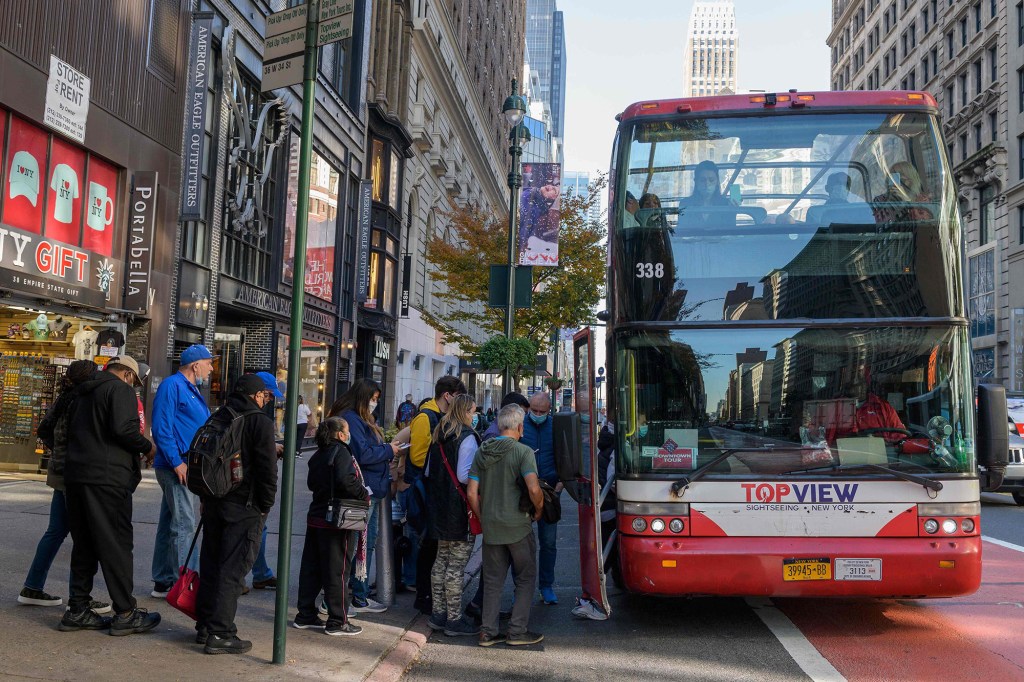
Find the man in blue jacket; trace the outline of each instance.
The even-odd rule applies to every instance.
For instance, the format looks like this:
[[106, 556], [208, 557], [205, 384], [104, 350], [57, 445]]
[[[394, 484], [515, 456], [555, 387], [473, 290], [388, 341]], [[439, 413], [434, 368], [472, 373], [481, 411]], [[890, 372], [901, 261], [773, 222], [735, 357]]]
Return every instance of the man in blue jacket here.
[[[550, 414], [550, 399], [547, 392], [537, 392], [529, 401], [530, 408], [524, 426], [521, 442], [534, 450], [539, 478], [545, 481], [560, 493], [563, 487], [558, 478], [553, 451], [553, 420]], [[539, 556], [538, 584], [544, 604], [557, 604], [558, 600], [553, 588], [557, 538], [557, 524], [548, 524], [542, 519], [537, 521]]]
[[[184, 564], [196, 526], [194, 499], [186, 484], [187, 469], [186, 458], [192, 440], [196, 432], [209, 418], [210, 412], [199, 388], [208, 380], [213, 368], [213, 356], [207, 347], [197, 344], [189, 347], [181, 353], [179, 371], [162, 382], [155, 397], [152, 418], [152, 435], [158, 449], [154, 464], [157, 481], [163, 491], [152, 564], [153, 598], [164, 598], [177, 579], [179, 567]], [[193, 559], [191, 568], [196, 568], [197, 558]]]

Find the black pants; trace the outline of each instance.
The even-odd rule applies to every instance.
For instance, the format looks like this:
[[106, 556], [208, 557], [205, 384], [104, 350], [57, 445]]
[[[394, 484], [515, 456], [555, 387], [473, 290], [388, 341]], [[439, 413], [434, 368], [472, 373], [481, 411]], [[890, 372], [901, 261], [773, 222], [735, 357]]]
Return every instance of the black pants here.
[[244, 585], [244, 578], [252, 568], [261, 543], [263, 517], [256, 509], [215, 498], [203, 498], [203, 535], [200, 559], [200, 584], [197, 597], [197, 629], [205, 629], [212, 635], [229, 636], [237, 633], [234, 621], [238, 600]]
[[75, 612], [86, 609], [92, 599], [91, 592], [98, 567], [102, 568], [106, 586], [116, 612], [121, 613], [133, 610], [137, 605], [133, 595], [133, 555], [132, 490], [120, 487], [87, 485], [66, 482], [66, 498], [69, 526], [73, 541], [70, 569], [70, 585], [69, 608]]
[[425, 532], [421, 536], [416, 568], [416, 587], [417, 599], [431, 600], [432, 596], [431, 587], [431, 575], [438, 549], [438, 540], [427, 537]]
[[322, 589], [325, 595], [329, 613], [327, 621], [347, 623], [346, 613], [349, 600], [347, 579], [355, 548], [354, 532], [307, 526], [301, 561], [298, 594], [298, 615], [305, 619], [318, 618], [316, 600]]

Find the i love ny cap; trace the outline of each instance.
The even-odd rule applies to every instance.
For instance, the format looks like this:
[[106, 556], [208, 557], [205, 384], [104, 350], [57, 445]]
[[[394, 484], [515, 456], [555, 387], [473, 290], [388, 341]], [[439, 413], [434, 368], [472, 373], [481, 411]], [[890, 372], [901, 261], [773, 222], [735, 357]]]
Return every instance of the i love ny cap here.
[[33, 207], [37, 206], [40, 180], [38, 163], [33, 155], [26, 151], [17, 151], [13, 157], [9, 175], [9, 198], [12, 199], [22, 195], [29, 200]]

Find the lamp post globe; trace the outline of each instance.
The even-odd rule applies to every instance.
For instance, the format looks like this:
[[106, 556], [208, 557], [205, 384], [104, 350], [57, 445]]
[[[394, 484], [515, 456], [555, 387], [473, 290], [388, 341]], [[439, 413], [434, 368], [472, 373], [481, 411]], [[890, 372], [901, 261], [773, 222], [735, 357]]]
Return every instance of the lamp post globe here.
[[[519, 93], [518, 80], [512, 79], [512, 91], [503, 104], [502, 112], [510, 126], [510, 143], [509, 151], [511, 162], [508, 183], [510, 193], [509, 202], [508, 267], [505, 327], [505, 335], [508, 340], [512, 341], [515, 310], [515, 286], [516, 264], [518, 257], [518, 229], [519, 191], [522, 184], [520, 165], [522, 150], [521, 142], [530, 141], [530, 133], [522, 123], [527, 109], [526, 99]], [[507, 393], [513, 389], [513, 377], [511, 367], [505, 367], [503, 373], [503, 390]]]

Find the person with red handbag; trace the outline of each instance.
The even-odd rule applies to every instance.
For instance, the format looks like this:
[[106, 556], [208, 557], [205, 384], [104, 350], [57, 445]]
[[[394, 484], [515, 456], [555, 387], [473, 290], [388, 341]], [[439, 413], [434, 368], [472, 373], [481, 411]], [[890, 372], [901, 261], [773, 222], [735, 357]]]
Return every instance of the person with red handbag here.
[[432, 611], [428, 624], [433, 630], [443, 630], [447, 636], [479, 635], [479, 627], [462, 614], [463, 575], [474, 545], [476, 535], [480, 533], [479, 521], [469, 509], [465, 488], [470, 467], [481, 440], [472, 425], [476, 402], [470, 395], [456, 395], [434, 431], [426, 462], [426, 481], [428, 517], [427, 534], [438, 542], [438, 551], [431, 573]]

